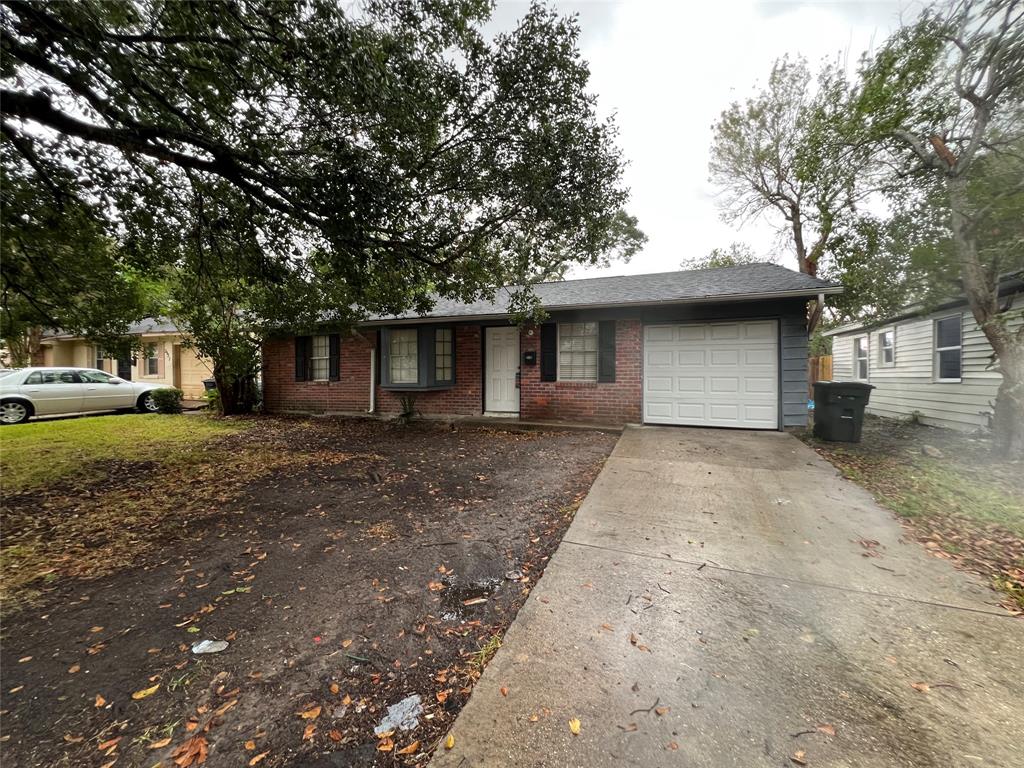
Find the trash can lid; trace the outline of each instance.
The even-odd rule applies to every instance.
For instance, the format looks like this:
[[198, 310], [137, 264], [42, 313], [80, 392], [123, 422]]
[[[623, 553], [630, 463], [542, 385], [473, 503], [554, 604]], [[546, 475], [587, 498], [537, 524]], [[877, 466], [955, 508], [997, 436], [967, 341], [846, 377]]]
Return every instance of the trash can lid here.
[[822, 387], [826, 389], [836, 388], [849, 389], [863, 389], [868, 390], [876, 388], [875, 386], [864, 382], [854, 381], [838, 381], [824, 380], [814, 382], [815, 387]]

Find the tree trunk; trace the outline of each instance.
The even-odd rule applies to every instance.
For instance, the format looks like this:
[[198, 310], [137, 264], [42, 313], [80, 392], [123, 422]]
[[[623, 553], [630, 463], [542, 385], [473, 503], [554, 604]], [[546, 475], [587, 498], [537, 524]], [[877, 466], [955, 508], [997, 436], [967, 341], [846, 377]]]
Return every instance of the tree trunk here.
[[967, 179], [963, 173], [946, 176], [951, 210], [951, 225], [954, 243], [961, 266], [961, 275], [964, 291], [973, 316], [992, 347], [1002, 379], [997, 395], [993, 425], [993, 434], [997, 449], [1007, 458], [1024, 458], [1024, 338], [1006, 325], [998, 304], [998, 276], [987, 274], [980, 261], [970, 221], [967, 216]]
[[256, 393], [255, 380], [252, 375], [238, 376], [228, 373], [218, 366], [214, 367], [214, 377], [216, 381], [222, 411], [223, 415], [233, 415], [250, 413], [256, 403]]

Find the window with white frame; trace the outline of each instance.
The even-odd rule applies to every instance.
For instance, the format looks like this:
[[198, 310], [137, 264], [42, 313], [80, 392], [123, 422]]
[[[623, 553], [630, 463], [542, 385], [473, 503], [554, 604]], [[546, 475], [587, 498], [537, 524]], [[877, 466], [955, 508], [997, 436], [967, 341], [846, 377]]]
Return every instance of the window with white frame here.
[[391, 384], [417, 384], [419, 380], [418, 347], [418, 331], [415, 327], [408, 329], [391, 329], [389, 336], [389, 371]]
[[596, 381], [598, 373], [598, 323], [558, 323], [558, 379], [565, 381]]
[[934, 326], [934, 369], [936, 381], [959, 381], [962, 376], [962, 319], [961, 315], [936, 319]]
[[159, 351], [157, 343], [148, 343], [145, 347], [145, 375], [150, 376], [159, 376]]
[[867, 380], [869, 371], [869, 351], [868, 336], [859, 337], [854, 340], [854, 378], [860, 380]]
[[330, 339], [328, 335], [314, 335], [312, 338], [312, 354], [310, 360], [312, 381], [327, 381], [329, 377], [330, 345]]
[[879, 332], [878, 336], [879, 358], [879, 364], [884, 367], [889, 367], [893, 366], [895, 360], [894, 356], [895, 332], [893, 328]]
[[435, 356], [434, 367], [434, 380], [439, 383], [452, 381], [453, 367], [453, 340], [451, 328], [437, 328], [435, 332], [434, 352]]
[[105, 361], [106, 355], [101, 347], [97, 346], [93, 348], [94, 350], [94, 366], [96, 369], [103, 370], [105, 369]]

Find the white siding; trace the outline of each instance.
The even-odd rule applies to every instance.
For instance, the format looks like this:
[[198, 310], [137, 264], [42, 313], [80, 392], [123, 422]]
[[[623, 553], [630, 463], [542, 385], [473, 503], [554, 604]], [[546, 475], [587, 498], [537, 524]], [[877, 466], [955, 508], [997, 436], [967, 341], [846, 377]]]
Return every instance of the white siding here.
[[[869, 382], [874, 386], [867, 411], [881, 416], [908, 417], [916, 410], [924, 423], [969, 431], [987, 425], [1002, 375], [990, 369], [992, 350], [967, 307], [955, 310], [947, 310], [871, 329], [870, 334]], [[933, 337], [935, 319], [956, 314], [962, 314], [962, 380], [958, 382], [935, 382]], [[853, 340], [865, 332], [857, 331], [835, 337], [833, 343], [833, 375], [836, 380], [853, 380], [852, 358]], [[882, 366], [879, 359], [879, 332], [895, 328], [895, 360], [892, 366]], [[1024, 308], [1024, 297], [1018, 295], [1014, 300], [1014, 310]], [[1019, 327], [1024, 321], [1019, 314], [1011, 320], [1011, 327]]]

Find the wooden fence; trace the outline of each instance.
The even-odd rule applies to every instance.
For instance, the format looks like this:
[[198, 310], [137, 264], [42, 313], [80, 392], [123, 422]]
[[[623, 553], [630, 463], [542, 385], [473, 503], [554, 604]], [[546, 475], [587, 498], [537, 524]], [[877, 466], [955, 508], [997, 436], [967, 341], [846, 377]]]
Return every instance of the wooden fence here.
[[813, 396], [813, 384], [817, 381], [822, 381], [831, 380], [833, 373], [833, 359], [831, 355], [827, 356], [808, 357], [808, 383], [810, 396]]

